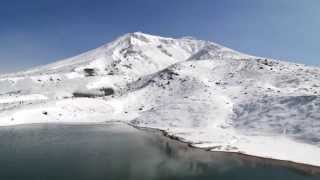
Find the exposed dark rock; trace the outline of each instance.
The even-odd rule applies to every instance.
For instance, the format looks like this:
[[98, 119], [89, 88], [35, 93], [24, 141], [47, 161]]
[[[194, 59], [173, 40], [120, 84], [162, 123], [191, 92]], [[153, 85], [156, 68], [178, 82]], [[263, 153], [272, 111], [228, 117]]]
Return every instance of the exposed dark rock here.
[[82, 70], [85, 72], [85, 76], [88, 76], [86, 77], [91, 76], [95, 76], [96, 74], [96, 70], [92, 68], [86, 68]]

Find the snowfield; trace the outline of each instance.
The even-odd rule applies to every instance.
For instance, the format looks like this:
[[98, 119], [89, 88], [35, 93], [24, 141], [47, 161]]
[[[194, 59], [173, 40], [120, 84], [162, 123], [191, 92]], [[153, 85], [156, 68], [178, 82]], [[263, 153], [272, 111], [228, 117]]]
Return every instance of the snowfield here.
[[78, 56], [26, 71], [0, 76], [0, 125], [4, 126], [34, 123], [91, 123], [111, 121], [121, 121], [137, 126], [161, 129], [174, 136], [197, 147], [205, 148], [214, 151], [238, 152], [246, 154], [320, 166], [320, 68], [291, 63], [248, 55], [230, 49], [214, 43], [186, 37], [178, 39], [159, 37], [136, 32], [124, 35], [112, 42]]

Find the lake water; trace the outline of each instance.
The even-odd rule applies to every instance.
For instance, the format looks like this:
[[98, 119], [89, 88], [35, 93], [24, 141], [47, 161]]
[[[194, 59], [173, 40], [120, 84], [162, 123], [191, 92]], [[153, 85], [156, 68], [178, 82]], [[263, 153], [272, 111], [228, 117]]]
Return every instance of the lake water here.
[[320, 177], [311, 176], [296, 170], [276, 165], [269, 165], [263, 161], [259, 162], [248, 160], [224, 153], [215, 153], [187, 147], [186, 145], [163, 137], [160, 133], [141, 131], [126, 125], [116, 124], [82, 125], [72, 125], [45, 124], [41, 125], [31, 125], [0, 128], [0, 180], [124, 180], [128, 179], [133, 180], [149, 180], [153, 179], [170, 180], [188, 180], [195, 179], [204, 180], [208, 179], [213, 180], [313, 180], [320, 179]]

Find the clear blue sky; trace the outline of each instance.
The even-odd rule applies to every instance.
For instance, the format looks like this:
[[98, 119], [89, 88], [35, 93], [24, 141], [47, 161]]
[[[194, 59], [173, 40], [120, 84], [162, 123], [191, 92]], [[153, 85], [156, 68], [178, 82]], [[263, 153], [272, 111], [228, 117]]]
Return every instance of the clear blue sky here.
[[158, 35], [171, 37], [194, 36], [200, 39], [210, 40], [240, 51], [256, 55], [283, 59], [307, 64], [320, 65], [320, 0], [314, 0], [125, 0], [12, 0], [0, 0], [0, 73], [15, 71], [38, 65], [45, 64], [80, 53], [99, 46], [125, 33], [137, 31]]

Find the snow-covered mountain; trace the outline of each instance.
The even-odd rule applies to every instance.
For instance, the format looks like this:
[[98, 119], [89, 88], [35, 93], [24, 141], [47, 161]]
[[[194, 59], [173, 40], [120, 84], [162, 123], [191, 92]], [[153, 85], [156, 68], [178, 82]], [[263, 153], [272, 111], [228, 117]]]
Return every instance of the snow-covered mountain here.
[[215, 151], [230, 151], [265, 157], [292, 161], [320, 166], [320, 68], [312, 67], [270, 59], [256, 57], [238, 52], [214, 43], [186, 37], [178, 39], [159, 37], [136, 32], [127, 34], [106, 45], [74, 57], [51, 64], [22, 72], [0, 76], [0, 125], [4, 126], [31, 123], [89, 123], [111, 121], [123, 121], [137, 126], [161, 129], [195, 146], [209, 149]]

